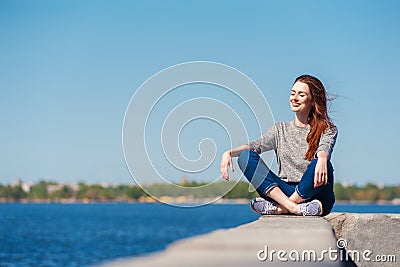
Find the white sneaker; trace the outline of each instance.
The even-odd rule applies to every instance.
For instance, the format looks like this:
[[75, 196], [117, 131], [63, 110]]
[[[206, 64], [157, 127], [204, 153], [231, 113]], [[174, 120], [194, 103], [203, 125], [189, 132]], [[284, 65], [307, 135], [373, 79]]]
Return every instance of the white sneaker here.
[[318, 200], [316, 199], [312, 200], [312, 201], [299, 204], [299, 214], [305, 216], [318, 216], [322, 214], [322, 203]]
[[252, 199], [250, 205], [251, 209], [257, 213], [259, 214], [268, 215], [274, 214], [277, 208], [273, 203], [262, 198], [258, 197], [259, 198]]

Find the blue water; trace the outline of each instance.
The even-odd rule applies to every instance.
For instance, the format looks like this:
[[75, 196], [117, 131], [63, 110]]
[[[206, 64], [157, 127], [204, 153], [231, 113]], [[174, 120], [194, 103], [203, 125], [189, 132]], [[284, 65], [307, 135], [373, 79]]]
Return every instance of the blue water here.
[[[249, 209], [248, 205], [230, 204], [211, 205], [195, 208], [180, 208], [159, 204], [56, 204], [0, 204], [0, 266], [87, 266], [122, 257], [129, 257], [162, 249], [175, 240], [212, 231], [216, 229], [232, 227], [255, 220], [259, 217]], [[400, 206], [386, 205], [338, 205], [334, 206], [334, 211], [400, 213]]]
[[258, 216], [250, 210], [247, 205], [212, 205], [196, 208], [180, 208], [159, 204], [118, 204], [0, 204], [0, 266], [85, 266], [120, 257], [132, 256], [163, 249], [174, 240], [204, 233], [220, 228], [229, 228], [255, 220]]
[[333, 208], [331, 212], [343, 212], [362, 213], [400, 213], [400, 205], [380, 204], [340, 204], [336, 203]]

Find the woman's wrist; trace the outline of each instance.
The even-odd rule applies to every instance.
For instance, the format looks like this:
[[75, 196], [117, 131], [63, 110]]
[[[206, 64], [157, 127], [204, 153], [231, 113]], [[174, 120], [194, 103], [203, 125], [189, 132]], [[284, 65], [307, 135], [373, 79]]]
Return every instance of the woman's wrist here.
[[327, 152], [325, 151], [318, 151], [316, 155], [318, 159], [325, 159], [327, 160], [329, 156]]

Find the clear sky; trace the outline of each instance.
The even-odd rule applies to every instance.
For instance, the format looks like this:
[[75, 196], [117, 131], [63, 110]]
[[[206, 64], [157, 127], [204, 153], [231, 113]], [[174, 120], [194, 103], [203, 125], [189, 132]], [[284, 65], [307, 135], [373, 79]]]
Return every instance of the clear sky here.
[[[398, 78], [400, 74], [400, 5], [399, 1], [125, 1], [118, 0], [46, 1], [0, 1], [0, 183], [10, 183], [17, 177], [25, 181], [37, 181], [41, 179], [70, 182], [82, 181], [87, 182], [130, 183], [132, 180], [125, 164], [122, 146], [122, 127], [125, 111], [131, 98], [139, 86], [151, 76], [164, 68], [187, 61], [212, 61], [229, 65], [243, 72], [258, 85], [266, 97], [276, 120], [290, 120], [294, 117], [289, 107], [288, 98], [294, 78], [303, 73], [314, 74], [322, 80], [330, 93], [339, 96], [332, 104], [331, 115], [340, 131], [333, 156], [336, 180], [341, 182], [399, 184], [400, 176], [398, 171], [400, 144], [398, 136], [400, 131], [399, 110], [400, 88]], [[188, 140], [182, 142], [183, 153], [189, 153], [193, 145], [197, 154], [198, 140], [209, 136], [209, 130], [198, 122], [192, 125], [193, 144]], [[215, 170], [218, 169], [220, 155], [227, 147], [226, 136], [216, 127], [211, 135], [218, 146]], [[204, 88], [203, 94], [213, 91]], [[186, 97], [193, 97], [189, 90]], [[218, 99], [224, 99], [222, 92]], [[250, 134], [251, 139], [258, 136]]]

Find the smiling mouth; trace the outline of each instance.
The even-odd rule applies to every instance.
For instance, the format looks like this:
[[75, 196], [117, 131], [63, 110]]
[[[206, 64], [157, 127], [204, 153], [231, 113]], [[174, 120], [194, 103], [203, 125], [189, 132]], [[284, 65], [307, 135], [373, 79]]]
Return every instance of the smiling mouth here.
[[299, 103], [291, 102], [292, 106], [294, 107], [298, 107], [302, 104]]

